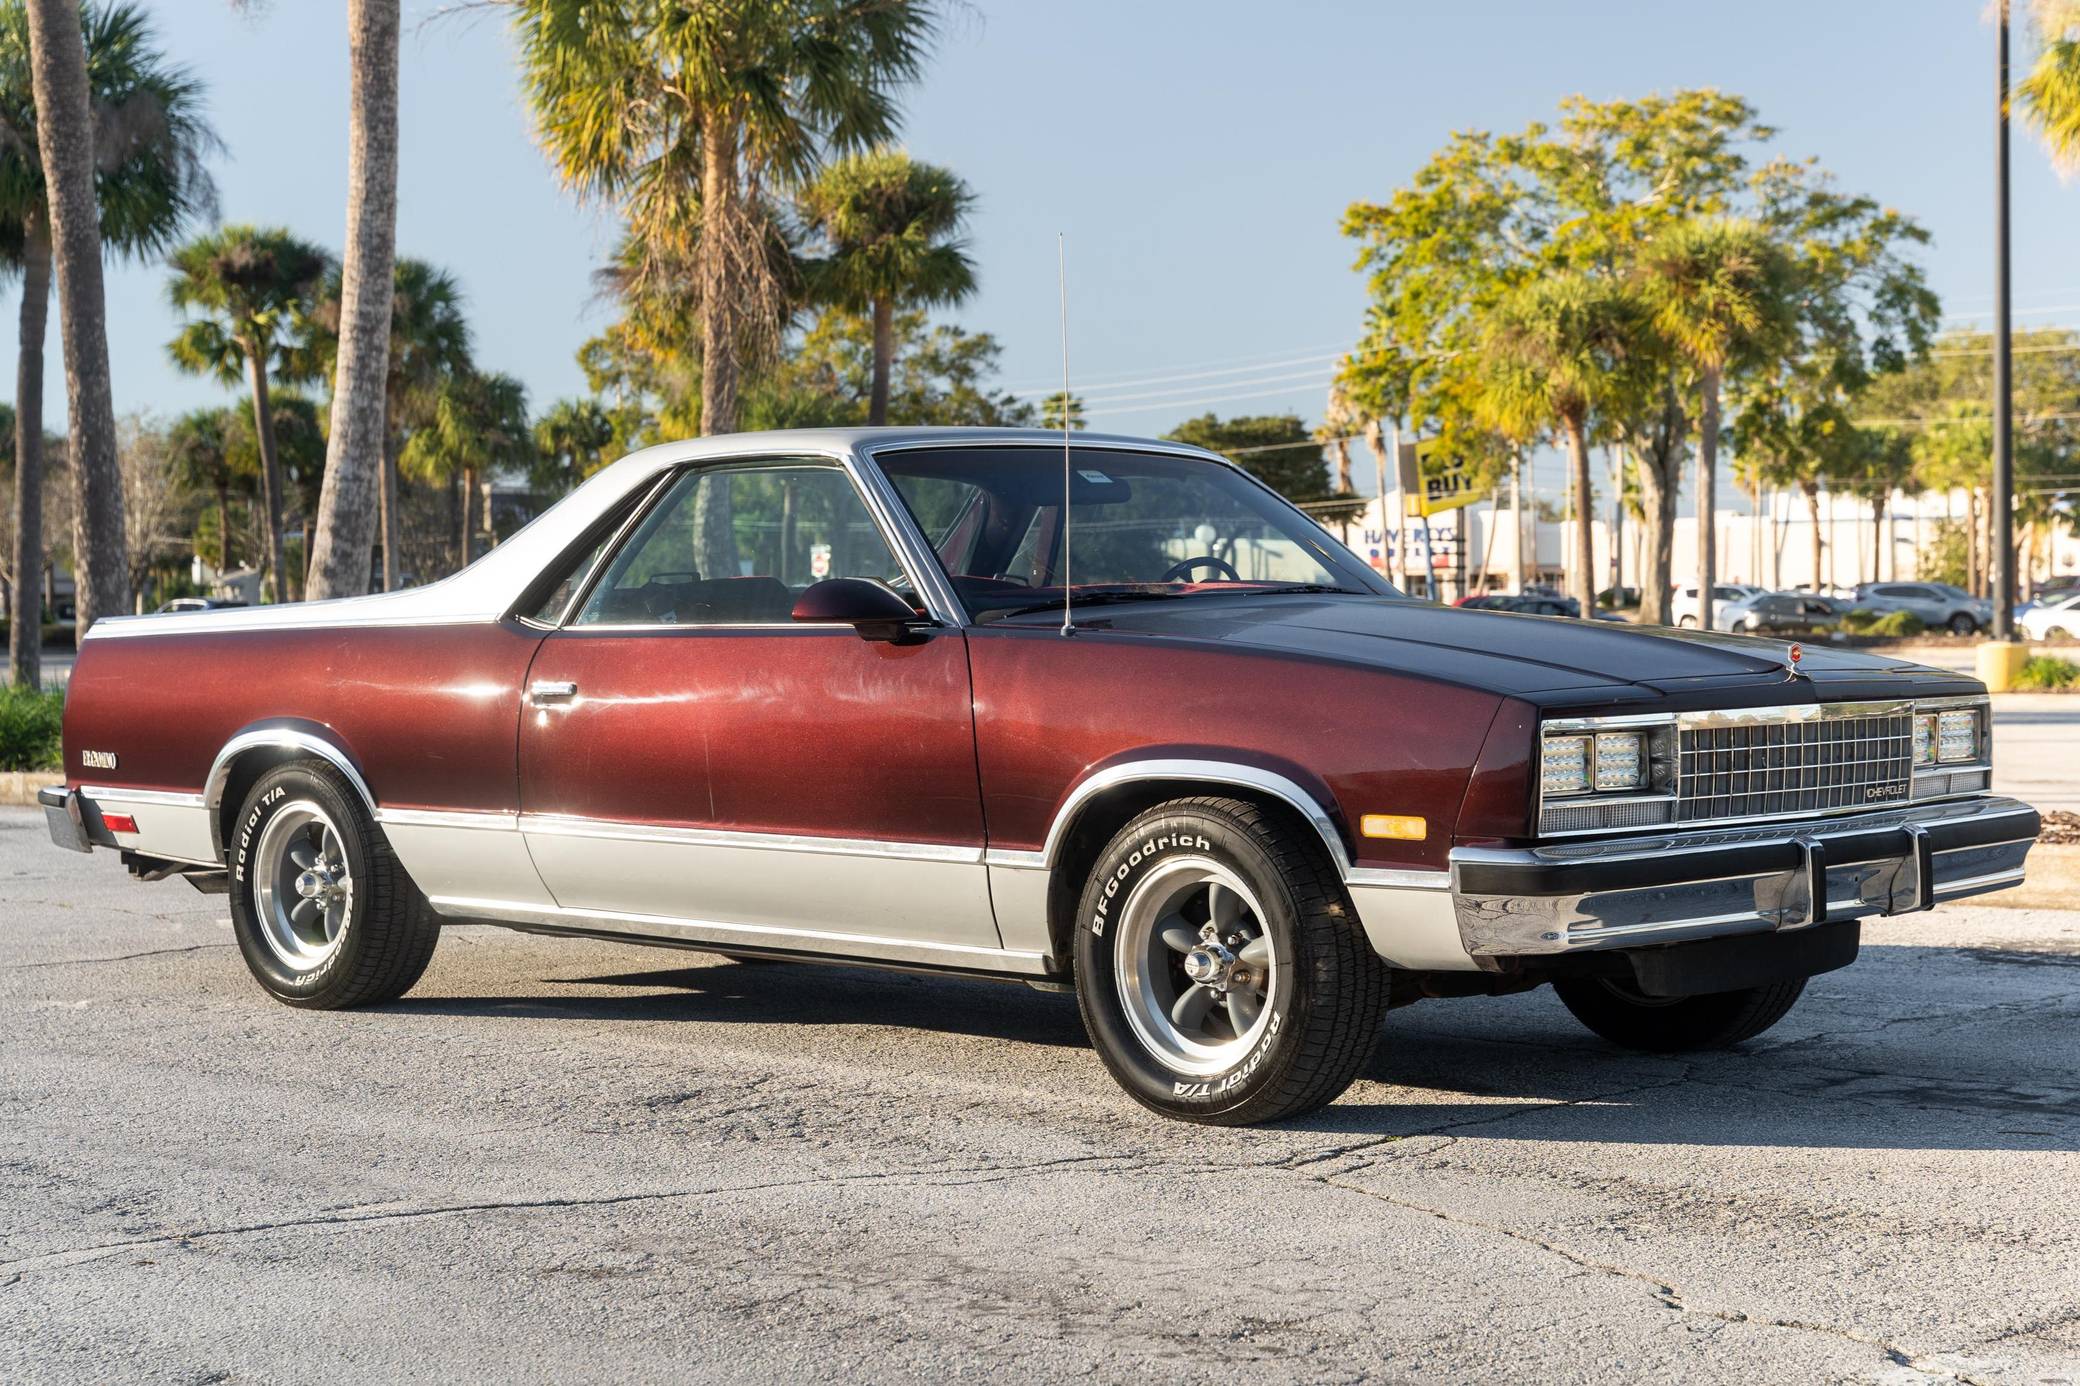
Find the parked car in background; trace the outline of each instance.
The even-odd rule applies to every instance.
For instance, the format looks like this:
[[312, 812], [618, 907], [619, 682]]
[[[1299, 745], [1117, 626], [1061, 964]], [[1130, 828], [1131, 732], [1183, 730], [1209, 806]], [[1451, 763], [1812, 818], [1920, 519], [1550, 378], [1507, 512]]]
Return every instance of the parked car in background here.
[[[1389, 1007], [1434, 998], [1508, 995], [1549, 984], [1582, 1024], [1615, 1044], [1656, 1052], [1729, 1048], [1776, 1024], [1812, 977], [1855, 961], [1862, 921], [2017, 885], [2041, 823], [2031, 808], [1991, 792], [1989, 701], [1976, 679], [1860, 651], [1713, 640], [1408, 601], [1311, 520], [1232, 462], [1176, 443], [1077, 434], [1067, 471], [1059, 433], [946, 428], [739, 433], [651, 447], [610, 465], [461, 573], [422, 588], [353, 599], [99, 620], [83, 642], [63, 713], [64, 783], [38, 792], [54, 842], [116, 853], [135, 875], [224, 894], [235, 940], [259, 988], [292, 1007], [331, 1009], [393, 1001], [415, 984], [449, 921], [771, 959], [877, 965], [1073, 990], [1096, 1054], [1134, 1100], [1172, 1117], [1223, 1124], [1290, 1118], [1332, 1100], [1368, 1066]], [[331, 1072], [360, 1072], [352, 1028], [308, 1025], [296, 1051]]]
[[[1671, 616], [1674, 624], [1683, 627], [1694, 627], [1698, 625], [1700, 612], [1699, 587], [1693, 583], [1676, 588], [1671, 605]], [[1765, 589], [1751, 584], [1737, 583], [1719, 583], [1712, 587], [1715, 609], [1718, 605], [1741, 601], [1763, 593]]]
[[1763, 592], [1714, 608], [1714, 628], [1735, 633], [1794, 636], [1829, 635], [1839, 630], [1844, 612], [1841, 604], [1829, 598], [1799, 592]]
[[161, 606], [156, 614], [166, 614], [180, 612], [204, 611], [246, 607], [248, 603], [242, 600], [227, 598], [192, 596], [172, 599]]
[[1950, 584], [1934, 582], [1885, 582], [1860, 584], [1854, 591], [1857, 608], [1884, 613], [1907, 610], [1931, 629], [1946, 629], [1955, 634], [1970, 635], [1991, 624], [1993, 612], [1991, 603]]
[[2080, 638], [2080, 588], [2074, 588], [2039, 601], [2017, 617], [2017, 628], [2028, 640], [2043, 640]]

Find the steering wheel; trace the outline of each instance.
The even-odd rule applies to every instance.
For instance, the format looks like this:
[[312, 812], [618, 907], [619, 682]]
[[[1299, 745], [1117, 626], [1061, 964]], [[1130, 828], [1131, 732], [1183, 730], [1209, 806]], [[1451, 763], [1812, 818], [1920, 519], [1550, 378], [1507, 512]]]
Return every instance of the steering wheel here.
[[1199, 567], [1213, 568], [1225, 576], [1227, 580], [1238, 582], [1242, 581], [1236, 568], [1226, 560], [1209, 554], [1182, 559], [1168, 567], [1159, 580], [1164, 582], [1183, 581], [1192, 570]]

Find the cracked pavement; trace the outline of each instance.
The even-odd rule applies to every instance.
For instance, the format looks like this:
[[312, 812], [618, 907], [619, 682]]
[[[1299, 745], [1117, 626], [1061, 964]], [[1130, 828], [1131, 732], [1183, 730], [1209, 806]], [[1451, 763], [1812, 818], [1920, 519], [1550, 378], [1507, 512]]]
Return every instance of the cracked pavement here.
[[1740, 1053], [1666, 1058], [1618, 1052], [1582, 1030], [1549, 994], [1422, 1004], [1390, 1015], [1368, 1075], [1331, 1109], [1285, 1127], [1232, 1132], [1163, 1123], [1130, 1104], [1086, 1049], [1072, 998], [1005, 985], [717, 958], [476, 928], [448, 929], [428, 975], [403, 1003], [367, 1013], [311, 1014], [269, 1002], [247, 978], [218, 897], [128, 881], [113, 858], [56, 852], [34, 811], [0, 810], [0, 1378], [11, 1382], [383, 1379], [736, 1379], [1307, 1379], [2080, 1382], [2080, 913], [1964, 906], [1867, 927], [1862, 962], [1816, 981], [1785, 1023]]

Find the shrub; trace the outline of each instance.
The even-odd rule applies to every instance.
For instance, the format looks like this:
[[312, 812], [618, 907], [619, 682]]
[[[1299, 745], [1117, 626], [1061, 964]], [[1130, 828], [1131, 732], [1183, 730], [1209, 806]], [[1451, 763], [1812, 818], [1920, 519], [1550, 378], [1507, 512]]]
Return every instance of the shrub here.
[[2068, 659], [2046, 656], [2034, 656], [2027, 659], [2013, 681], [2013, 687], [2020, 689], [2058, 690], [2069, 688], [2080, 682], [2080, 664]]
[[39, 771], [60, 769], [61, 764], [61, 720], [64, 694], [57, 691], [38, 692], [8, 686], [0, 688], [0, 771]]
[[1923, 634], [1927, 628], [1924, 622], [1910, 611], [1882, 613], [1866, 608], [1857, 608], [1845, 614], [1842, 620], [1842, 629], [1848, 633], [1887, 638], [1901, 638]]

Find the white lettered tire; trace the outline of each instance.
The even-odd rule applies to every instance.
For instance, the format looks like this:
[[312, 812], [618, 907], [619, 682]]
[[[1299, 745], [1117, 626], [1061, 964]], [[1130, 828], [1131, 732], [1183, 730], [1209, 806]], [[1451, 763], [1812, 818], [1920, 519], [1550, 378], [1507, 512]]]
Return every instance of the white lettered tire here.
[[1073, 933], [1077, 991], [1086, 1028], [1102, 1062], [1133, 1098], [1163, 1115], [1204, 1123], [1239, 1125], [1294, 1117], [1333, 1101], [1354, 1081], [1374, 1051], [1388, 996], [1387, 967], [1371, 949], [1338, 878], [1312, 829], [1289, 812], [1227, 797], [1173, 800], [1140, 814], [1102, 849], [1081, 895]]

